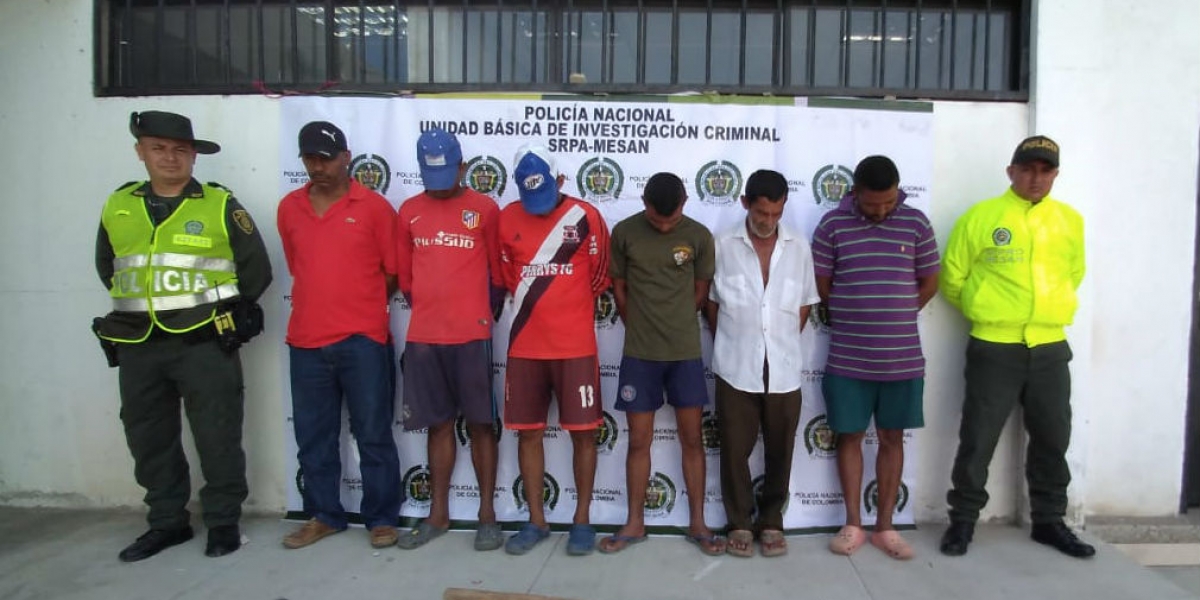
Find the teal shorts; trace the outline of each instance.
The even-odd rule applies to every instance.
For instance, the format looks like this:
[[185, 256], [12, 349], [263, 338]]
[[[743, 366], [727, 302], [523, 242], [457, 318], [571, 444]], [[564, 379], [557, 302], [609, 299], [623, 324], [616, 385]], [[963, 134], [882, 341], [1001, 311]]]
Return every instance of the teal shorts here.
[[871, 381], [840, 376], [827, 373], [823, 377], [822, 390], [827, 408], [827, 422], [835, 433], [856, 433], [867, 430], [873, 415], [877, 429], [914, 429], [923, 427], [923, 396], [924, 378], [895, 381]]

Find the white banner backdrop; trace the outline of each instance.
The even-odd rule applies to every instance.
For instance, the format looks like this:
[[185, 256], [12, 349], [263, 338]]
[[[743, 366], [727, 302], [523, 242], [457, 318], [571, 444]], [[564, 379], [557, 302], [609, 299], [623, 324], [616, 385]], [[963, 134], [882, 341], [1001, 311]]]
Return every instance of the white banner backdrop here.
[[[281, 100], [280, 196], [308, 180], [297, 152], [296, 134], [306, 122], [325, 119], [343, 128], [349, 141], [354, 176], [398, 205], [422, 190], [414, 145], [420, 132], [437, 125], [458, 135], [468, 167], [466, 183], [505, 205], [518, 197], [511, 180], [512, 156], [521, 143], [541, 141], [555, 154], [560, 172], [568, 176], [563, 191], [594, 203], [611, 226], [642, 209], [641, 189], [652, 174], [669, 170], [682, 178], [690, 191], [685, 213], [717, 232], [745, 218], [738, 199], [748, 174], [760, 168], [780, 170], [789, 180], [790, 193], [784, 219], [809, 236], [822, 215], [849, 189], [853, 166], [866, 155], [885, 154], [897, 163], [910, 204], [927, 211], [932, 198], [932, 115], [930, 105], [908, 104], [905, 110], [885, 110], [876, 103], [837, 102], [837, 106], [822, 107], [755, 103], [755, 98], [718, 103], [697, 102], [695, 97], [642, 98], [637, 101], [591, 101], [573, 95], [541, 98], [429, 98], [403, 99], [295, 97]], [[831, 527], [844, 523], [844, 510], [820, 385], [828, 339], [826, 325], [811, 320], [803, 335], [806, 356], [802, 411], [784, 523], [788, 529]], [[599, 455], [591, 515], [594, 524], [623, 524], [626, 514], [624, 458], [628, 434], [623, 413], [613, 409], [624, 333], [610, 293], [597, 301], [596, 318], [605, 424], [597, 436]], [[648, 526], [687, 526], [688, 509], [672, 408], [666, 407], [656, 415], [651, 474], [645, 513]], [[545, 492], [547, 519], [553, 523], [570, 524], [577, 496], [572, 477], [570, 436], [555, 425], [546, 430]], [[424, 432], [404, 432], [399, 423], [394, 425], [404, 488], [403, 517], [422, 517], [428, 513], [429, 494]], [[502, 522], [528, 519], [517, 464], [516, 434], [505, 430], [500, 441], [495, 511]], [[475, 520], [479, 498], [462, 421], [457, 428], [459, 452], [452, 480], [450, 514], [454, 520]], [[725, 525], [719, 481], [718, 439], [711, 401], [714, 382], [709, 372], [710, 405], [705, 414], [705, 446], [708, 458], [704, 516], [711, 527]], [[362, 495], [357, 453], [343, 413], [343, 504], [348, 512], [356, 512]], [[289, 513], [302, 513], [301, 479], [291, 421], [290, 389], [285, 377], [284, 405], [288, 468], [295, 476], [288, 494]], [[501, 409], [510, 311], [507, 306], [494, 331], [494, 391]], [[905, 470], [895, 523], [912, 524], [910, 493], [917, 463], [913, 435], [906, 435]], [[875, 521], [874, 436], [870, 431], [865, 447], [863, 522]], [[398, 355], [402, 354], [409, 311], [399, 294], [392, 301], [392, 330]], [[762, 474], [761, 442], [751, 458], [753, 473]], [[704, 361], [708, 365], [712, 336], [704, 332]], [[289, 307], [286, 300], [278, 323], [285, 327]], [[397, 415], [403, 395], [402, 380], [397, 388]]]

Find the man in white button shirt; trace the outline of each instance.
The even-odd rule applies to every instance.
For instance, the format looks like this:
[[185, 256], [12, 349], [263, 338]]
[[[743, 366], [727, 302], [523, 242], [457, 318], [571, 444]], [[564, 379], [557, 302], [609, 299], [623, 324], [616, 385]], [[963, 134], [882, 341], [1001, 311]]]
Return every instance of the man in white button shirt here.
[[[716, 236], [716, 272], [705, 313], [714, 336], [712, 369], [716, 375], [716, 404], [721, 446], [721, 484], [729, 531], [728, 554], [743, 557], [753, 556], [753, 538], [759, 537], [762, 556], [780, 556], [787, 553], [787, 542], [783, 535], [782, 513], [788, 494], [795, 434], [801, 410], [801, 384], [802, 358], [800, 336], [812, 306], [820, 301], [816, 288], [809, 240], [780, 221], [788, 195], [787, 181], [778, 171], [758, 170], [749, 177], [741, 203], [747, 210], [746, 220]], [[756, 503], [748, 462], [761, 427], [764, 444], [765, 475], [758, 503], [757, 522], [751, 522]]]

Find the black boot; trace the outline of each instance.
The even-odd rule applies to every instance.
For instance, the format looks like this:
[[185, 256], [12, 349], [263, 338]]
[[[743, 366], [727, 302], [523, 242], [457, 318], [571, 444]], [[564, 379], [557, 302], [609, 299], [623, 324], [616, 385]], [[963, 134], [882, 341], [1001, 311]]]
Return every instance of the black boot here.
[[234, 552], [240, 548], [241, 544], [241, 537], [238, 525], [230, 525], [218, 526], [210, 528], [208, 532], [208, 538], [205, 553], [207, 557], [220, 557]]
[[1088, 558], [1094, 556], [1096, 550], [1093, 546], [1083, 542], [1062, 522], [1033, 524], [1031, 534], [1031, 538], [1036, 542], [1051, 546], [1065, 554], [1077, 558]]
[[133, 543], [128, 546], [119, 553], [120, 560], [126, 562], [136, 562], [150, 557], [169, 547], [183, 543], [192, 539], [194, 534], [190, 525], [182, 528], [166, 530], [162, 529], [152, 529], [141, 536]]
[[961, 556], [967, 553], [968, 547], [972, 540], [975, 526], [975, 522], [957, 521], [952, 521], [942, 537], [940, 548], [941, 553], [948, 556]]

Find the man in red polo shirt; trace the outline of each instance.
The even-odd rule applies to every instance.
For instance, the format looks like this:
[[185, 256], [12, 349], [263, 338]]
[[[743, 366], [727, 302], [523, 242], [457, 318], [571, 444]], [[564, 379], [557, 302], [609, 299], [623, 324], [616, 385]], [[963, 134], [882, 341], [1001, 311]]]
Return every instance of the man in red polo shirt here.
[[492, 298], [503, 300], [497, 232], [499, 208], [493, 199], [461, 185], [465, 167], [458, 138], [437, 127], [421, 133], [416, 145], [419, 167], [425, 191], [402, 202], [396, 227], [399, 286], [412, 308], [405, 345], [403, 419], [406, 430], [428, 429], [427, 448], [432, 494], [429, 516], [398, 540], [399, 547], [412, 550], [443, 534], [450, 527], [449, 490], [456, 457], [454, 422], [461, 413], [470, 436], [471, 454], [479, 492], [478, 526], [474, 546], [479, 551], [498, 549], [504, 540], [493, 507], [498, 453], [491, 376]]
[[312, 516], [304, 526], [282, 539], [285, 548], [301, 548], [347, 528], [347, 519], [340, 501], [341, 481], [340, 433], [343, 400], [348, 408], [350, 424], [359, 452], [363, 494], [359, 511], [375, 548], [395, 544], [401, 489], [398, 455], [393, 435], [394, 383], [387, 302], [396, 288], [395, 213], [388, 201], [349, 176], [350, 157], [344, 132], [329, 122], [310, 122], [299, 131], [299, 150], [311, 182], [285, 196], [278, 207], [277, 222], [292, 280], [292, 310], [286, 340], [289, 346], [294, 429], [303, 481], [304, 511]]

